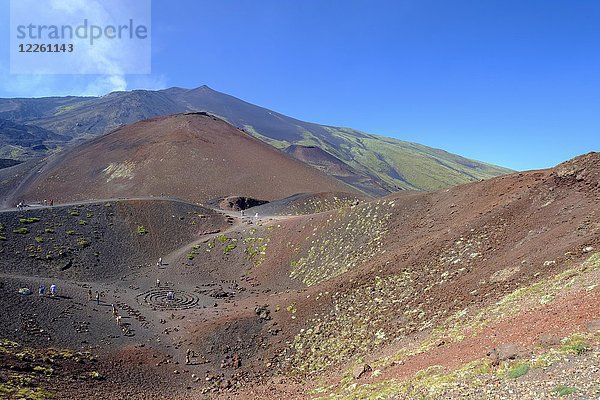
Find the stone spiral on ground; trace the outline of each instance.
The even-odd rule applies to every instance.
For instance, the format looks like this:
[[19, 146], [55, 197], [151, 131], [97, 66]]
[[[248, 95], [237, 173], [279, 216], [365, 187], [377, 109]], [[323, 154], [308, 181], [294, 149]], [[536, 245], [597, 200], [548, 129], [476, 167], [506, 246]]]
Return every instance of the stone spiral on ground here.
[[[137, 296], [138, 303], [158, 310], [180, 310], [192, 308], [197, 306], [199, 302], [199, 298], [197, 294], [191, 293], [185, 291], [168, 288], [156, 288], [148, 291]], [[167, 300], [167, 294], [172, 291], [176, 297], [172, 300]]]

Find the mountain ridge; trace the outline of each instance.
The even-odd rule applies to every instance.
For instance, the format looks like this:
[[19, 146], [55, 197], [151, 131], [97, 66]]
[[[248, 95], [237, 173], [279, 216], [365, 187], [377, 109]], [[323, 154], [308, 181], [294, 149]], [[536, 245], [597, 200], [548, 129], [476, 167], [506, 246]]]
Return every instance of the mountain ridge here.
[[[354, 187], [370, 195], [380, 195], [382, 189], [389, 193], [399, 190], [424, 190], [429, 191], [509, 173], [511, 170], [466, 158], [426, 146], [362, 132], [354, 129], [323, 125], [304, 121], [258, 106], [203, 85], [195, 89], [171, 88], [156, 91], [140, 90], [113, 92], [101, 97], [54, 97], [34, 99], [0, 99], [0, 119], [6, 119], [16, 123], [33, 125], [66, 136], [71, 140], [89, 138], [104, 134], [128, 124], [155, 117], [190, 111], [204, 111], [217, 115], [237, 127], [278, 149], [283, 150], [291, 145], [316, 146], [351, 167], [356, 174], [352, 181], [363, 183]], [[365, 184], [374, 180], [376, 184]]]

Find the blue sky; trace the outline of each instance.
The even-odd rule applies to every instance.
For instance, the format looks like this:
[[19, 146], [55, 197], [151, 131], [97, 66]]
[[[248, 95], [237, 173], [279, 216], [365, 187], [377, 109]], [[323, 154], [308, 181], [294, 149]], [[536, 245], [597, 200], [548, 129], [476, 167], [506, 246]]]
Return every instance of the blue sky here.
[[[0, 97], [21, 97], [76, 94], [100, 94], [119, 89], [207, 86], [299, 119], [331, 125], [344, 126], [436, 147], [461, 155], [521, 170], [549, 167], [577, 155], [600, 148], [600, 1], [464, 0], [331, 1], [313, 0], [242, 1], [152, 0], [152, 74], [115, 76], [15, 75], [8, 74], [8, 39], [0, 41]], [[0, 35], [8, 38], [9, 0], [0, 0]]]

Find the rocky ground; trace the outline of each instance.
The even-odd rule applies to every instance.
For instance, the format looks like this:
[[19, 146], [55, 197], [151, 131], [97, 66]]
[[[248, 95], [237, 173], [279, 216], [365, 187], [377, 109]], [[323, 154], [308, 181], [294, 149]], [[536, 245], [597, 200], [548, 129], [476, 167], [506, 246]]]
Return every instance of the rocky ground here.
[[[262, 208], [259, 217], [167, 200], [74, 204], [63, 208], [1, 212], [0, 303], [3, 313], [0, 336], [16, 344], [6, 344], [0, 374], [6, 398], [18, 398], [30, 388], [82, 398], [105, 396], [152, 398], [370, 398], [597, 398], [600, 241], [600, 175], [598, 154], [591, 153], [546, 171], [527, 172], [432, 193], [402, 193], [371, 201], [336, 201], [337, 194], [283, 201], [282, 207], [300, 207], [296, 216]], [[48, 379], [34, 366], [49, 367], [43, 357], [50, 347], [91, 356], [76, 365], [62, 358], [54, 379]], [[64, 270], [52, 259], [43, 257], [57, 245], [65, 246], [72, 264]], [[22, 348], [37, 354], [19, 377], [12, 376]], [[56, 297], [37, 296], [38, 284], [56, 283], [60, 289]], [[90, 240], [87, 246], [76, 247], [80, 239]], [[35, 293], [18, 293], [25, 286]], [[113, 303], [121, 320], [112, 315]]]

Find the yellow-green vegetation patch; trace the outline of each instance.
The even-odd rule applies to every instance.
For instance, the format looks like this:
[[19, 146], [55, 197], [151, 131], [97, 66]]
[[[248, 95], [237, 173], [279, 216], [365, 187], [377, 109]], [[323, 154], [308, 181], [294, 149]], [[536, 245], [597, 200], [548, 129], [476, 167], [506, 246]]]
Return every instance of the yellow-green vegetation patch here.
[[346, 207], [352, 206], [357, 204], [357, 199], [345, 196], [334, 196], [330, 198], [314, 198], [312, 197], [302, 202], [295, 202], [290, 205], [289, 206], [286, 214], [295, 215], [299, 215], [312, 214], [330, 211]]
[[132, 179], [134, 170], [136, 165], [134, 162], [128, 160], [122, 163], [110, 163], [103, 171], [106, 177], [106, 181], [109, 182], [115, 179]]
[[[402, 380], [392, 379], [376, 383], [360, 384], [352, 377], [344, 379], [336, 388], [328, 387], [329, 395], [320, 399], [394, 399], [398, 398], [417, 399], [462, 398], [481, 398], [481, 387], [488, 382], [494, 382], [494, 390], [502, 393], [502, 386], [515, 379], [519, 379], [535, 369], [544, 369], [552, 365], [572, 361], [573, 353], [562, 348], [548, 350], [541, 354], [533, 356], [529, 359], [515, 362], [501, 362], [499, 366], [493, 367], [491, 359], [485, 358], [472, 361], [455, 370], [448, 370], [441, 366], [432, 366], [417, 372], [411, 377]], [[577, 389], [559, 385], [554, 388], [551, 392], [562, 396], [573, 393]], [[575, 334], [563, 339], [563, 343], [582, 339], [592, 341], [592, 334]], [[379, 371], [375, 369], [373, 374]]]
[[412, 355], [429, 351], [439, 342], [460, 342], [469, 336], [475, 337], [488, 326], [492, 324], [519, 314], [527, 310], [541, 308], [552, 301], [563, 292], [575, 286], [586, 287], [600, 268], [600, 253], [596, 253], [583, 262], [576, 266], [551, 277], [543, 279], [531, 285], [516, 290], [502, 298], [496, 303], [478, 310], [475, 314], [469, 314], [469, 310], [465, 309], [457, 312], [446, 319], [445, 323], [435, 328], [432, 333], [417, 346], [400, 350], [396, 354], [377, 360], [376, 365], [384, 367], [394, 362], [398, 362]]
[[306, 286], [311, 286], [337, 276], [355, 268], [372, 257], [385, 251], [383, 247], [382, 240], [387, 231], [387, 222], [391, 216], [391, 210], [394, 206], [394, 201], [380, 200], [355, 207], [341, 209], [331, 213], [323, 225], [314, 228], [312, 234], [308, 237], [299, 258], [291, 261], [291, 270], [290, 277], [302, 281]]
[[573, 394], [577, 392], [576, 388], [563, 385], [557, 385], [550, 391], [560, 396], [567, 396], [571, 394]]
[[[24, 347], [16, 342], [0, 338], [0, 351], [8, 364], [0, 366], [0, 399], [21, 399], [38, 400], [56, 398], [55, 394], [48, 390], [47, 386], [55, 386], [54, 380], [62, 378], [56, 376], [56, 371], [61, 369], [61, 362], [69, 360], [83, 366], [88, 362], [94, 361], [95, 357], [87, 352], [75, 352], [64, 350], [47, 349], [43, 350], [36, 350]], [[15, 367], [18, 362], [19, 366]]]
[[[244, 237], [242, 241], [244, 245], [244, 252], [249, 261], [256, 267], [260, 266], [266, 257], [268, 245], [271, 239], [267, 237], [261, 237], [257, 235], [257, 228], [251, 228], [248, 233], [248, 236]], [[267, 230], [272, 230], [273, 226], [269, 226]]]
[[514, 366], [508, 371], [507, 376], [508, 378], [515, 379], [520, 377], [523, 376], [529, 372], [529, 365], [526, 363], [521, 363]]
[[20, 218], [19, 221], [21, 223], [26, 224], [30, 224], [41, 221], [40, 220], [40, 219], [35, 217], [32, 217], [28, 218]]
[[[408, 307], [407, 299], [414, 295], [413, 281], [408, 271], [402, 275], [377, 278], [371, 284], [343, 294], [336, 293], [332, 296], [333, 306], [327, 314], [317, 315], [296, 335], [292, 344], [293, 354], [290, 361], [296, 372], [303, 374], [311, 374], [370, 353], [382, 344], [405, 338], [412, 324], [420, 330], [428, 324], [430, 317], [417, 307]], [[472, 314], [466, 309], [456, 312], [421, 341], [412, 343], [391, 355], [370, 362], [372, 369], [379, 370], [417, 354], [427, 352], [441, 342], [459, 342], [470, 336], [476, 336], [487, 326], [536, 307], [540, 308], [544, 306], [540, 300], [551, 294], [552, 301], [564, 291], [576, 287], [586, 287], [600, 268], [600, 254], [596, 253], [584, 262], [561, 273], [510, 293], [495, 303]], [[513, 374], [528, 368], [537, 368], [550, 365], [565, 354], [581, 354], [588, 346], [585, 338], [574, 336], [564, 340], [560, 351], [549, 351], [527, 363], [527, 367], [520, 367]], [[506, 377], [509, 373], [509, 369], [504, 369], [501, 376]]]
[[580, 355], [589, 350], [590, 350], [589, 344], [585, 336], [580, 334], [575, 334], [563, 339], [561, 347], [561, 351], [574, 354], [576, 355]]
[[[303, 329], [295, 336], [292, 346], [295, 351], [292, 359], [292, 363], [297, 372], [310, 373], [321, 371], [332, 365], [349, 360], [352, 356], [364, 354], [375, 347], [402, 334], [406, 328], [408, 322], [395, 312], [405, 298], [410, 295], [412, 279], [409, 272], [400, 275], [381, 278], [377, 276], [371, 284], [349, 292], [332, 294], [333, 306], [329, 313], [321, 316], [316, 316], [307, 322], [309, 328]], [[315, 301], [319, 299], [328, 292], [317, 294]], [[415, 314], [425, 316], [421, 310], [415, 310]]]
[[142, 235], [141, 236], [148, 234], [148, 230], [142, 225], [138, 225], [137, 230], [138, 235]]

